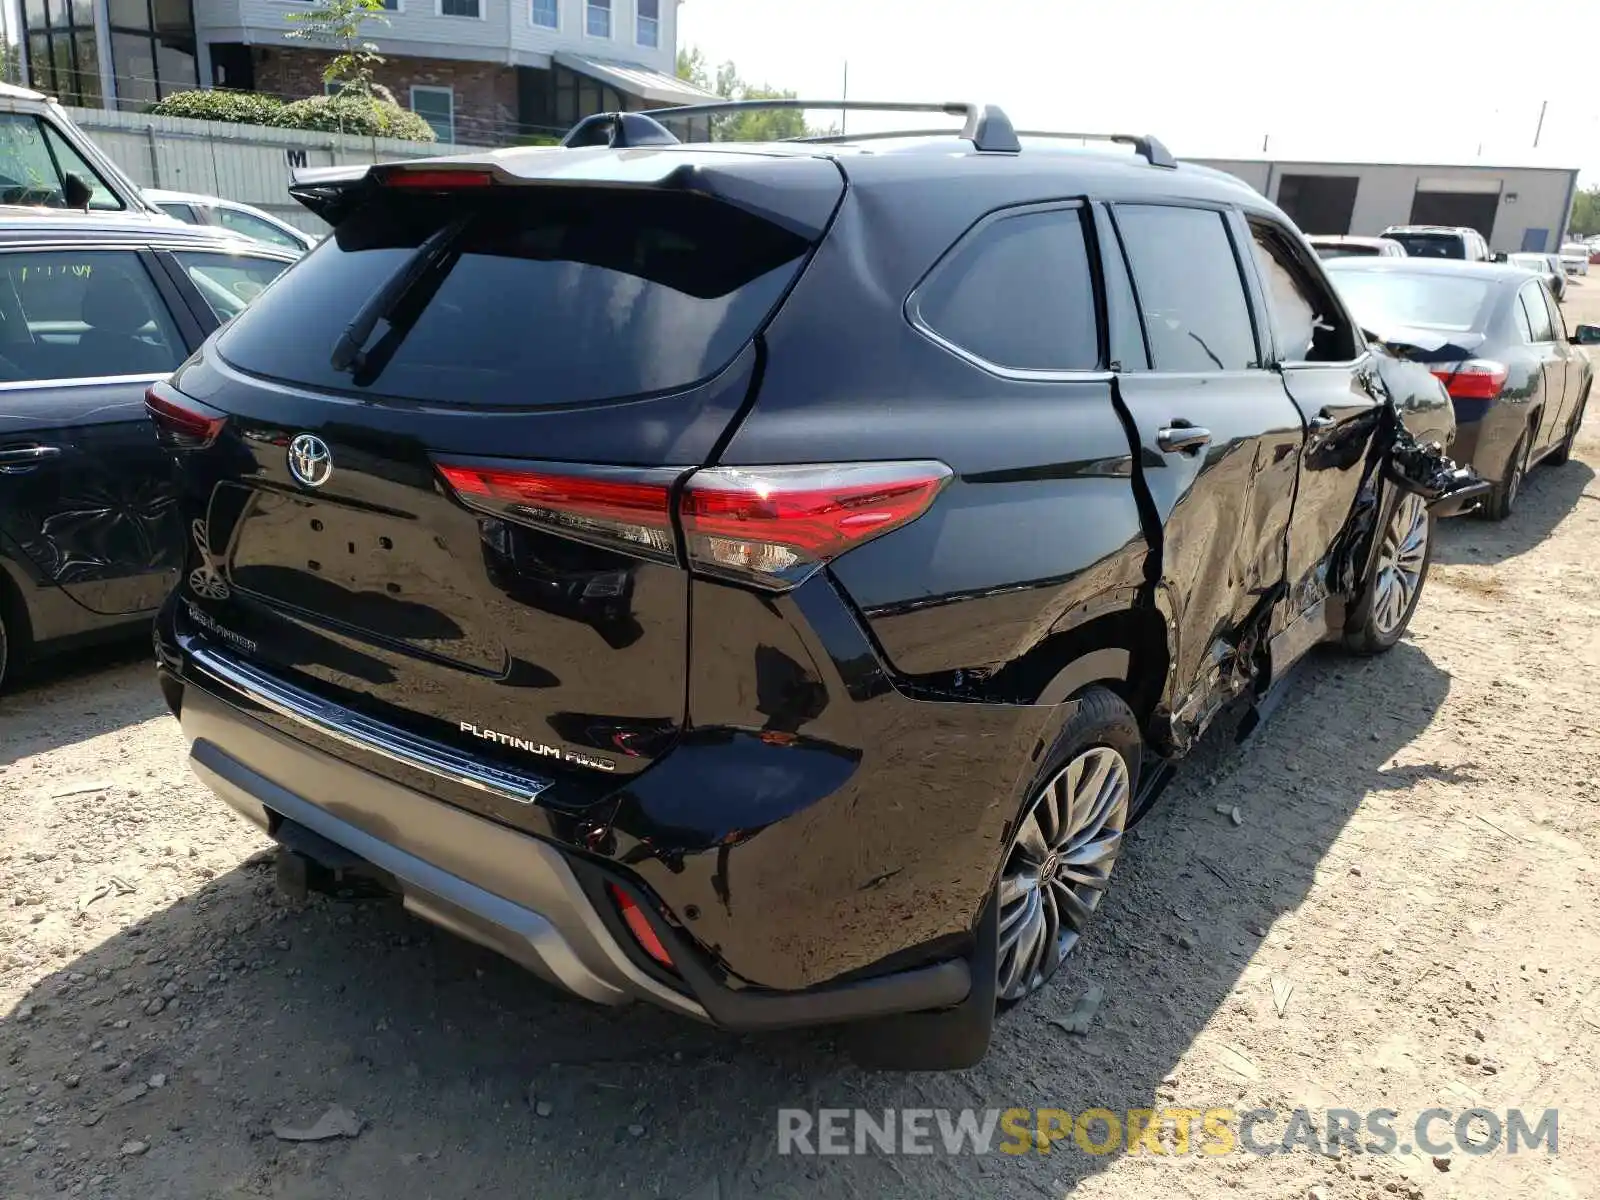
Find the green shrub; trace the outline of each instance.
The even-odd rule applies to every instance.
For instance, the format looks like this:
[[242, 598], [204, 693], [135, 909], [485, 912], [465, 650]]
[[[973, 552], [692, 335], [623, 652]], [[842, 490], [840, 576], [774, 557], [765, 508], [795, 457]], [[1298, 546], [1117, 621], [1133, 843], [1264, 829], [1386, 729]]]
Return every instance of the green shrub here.
[[148, 110], [155, 115], [235, 123], [264, 125], [271, 124], [275, 115], [283, 106], [277, 98], [254, 93], [219, 90], [193, 90], [175, 93], [160, 100]]
[[381, 100], [366, 100], [346, 94], [338, 96], [314, 96], [280, 106], [273, 114], [270, 123], [282, 127], [429, 142], [437, 140], [434, 131], [422, 118], [392, 103]]

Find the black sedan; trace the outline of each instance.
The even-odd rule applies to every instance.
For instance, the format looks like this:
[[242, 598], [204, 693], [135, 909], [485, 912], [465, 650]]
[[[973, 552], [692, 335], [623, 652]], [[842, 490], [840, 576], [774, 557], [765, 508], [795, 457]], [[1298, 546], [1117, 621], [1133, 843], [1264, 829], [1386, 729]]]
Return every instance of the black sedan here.
[[0, 218], [0, 679], [27, 657], [132, 630], [148, 619], [173, 585], [184, 558], [184, 536], [174, 499], [168, 455], [159, 446], [144, 403], [146, 388], [175, 369], [219, 325], [237, 313], [294, 260], [292, 255], [214, 230], [130, 222], [114, 216], [21, 210]]
[[1457, 434], [1450, 453], [1495, 484], [1480, 510], [1494, 520], [1511, 514], [1525, 472], [1538, 461], [1565, 462], [1570, 454], [1592, 384], [1593, 372], [1588, 359], [1575, 344], [1600, 344], [1600, 326], [1580, 325], [1570, 338], [1558, 306], [1542, 280], [1517, 267], [1444, 260], [1348, 258], [1326, 262], [1330, 277], [1364, 327], [1393, 354], [1424, 364], [1444, 383], [1455, 407]]

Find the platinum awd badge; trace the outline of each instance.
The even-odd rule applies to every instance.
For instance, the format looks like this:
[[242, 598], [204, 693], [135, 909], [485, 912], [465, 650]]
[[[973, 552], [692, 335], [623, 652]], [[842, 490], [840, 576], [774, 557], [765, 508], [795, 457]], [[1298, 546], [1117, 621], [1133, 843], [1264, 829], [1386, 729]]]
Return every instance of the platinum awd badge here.
[[610, 772], [615, 770], [615, 764], [601, 757], [582, 754], [574, 751], [563, 751], [561, 748], [488, 729], [482, 729], [472, 722], [462, 721], [459, 725], [460, 732], [537, 756], [546, 757], [596, 770]]

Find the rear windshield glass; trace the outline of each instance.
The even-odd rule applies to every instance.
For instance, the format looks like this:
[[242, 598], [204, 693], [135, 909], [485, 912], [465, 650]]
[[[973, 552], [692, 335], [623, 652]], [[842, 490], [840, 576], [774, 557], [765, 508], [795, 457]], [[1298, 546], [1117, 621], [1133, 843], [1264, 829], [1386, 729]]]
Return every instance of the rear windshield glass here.
[[[705, 379], [730, 362], [766, 319], [796, 274], [808, 245], [803, 238], [716, 200], [682, 193], [509, 188], [495, 195], [383, 195], [353, 214], [227, 328], [217, 344], [223, 358], [245, 371], [310, 386], [392, 398], [491, 407], [544, 407], [674, 389]], [[393, 298], [352, 362], [334, 366], [334, 344], [367, 303], [418, 258], [418, 248], [435, 235], [436, 265]]]
[[1365, 328], [1381, 333], [1400, 327], [1458, 331], [1476, 330], [1485, 326], [1493, 293], [1493, 281], [1441, 275], [1415, 274], [1364, 269], [1330, 271], [1335, 286]]
[[1389, 239], [1400, 243], [1411, 257], [1462, 259], [1466, 257], [1464, 240], [1460, 234], [1440, 233], [1410, 233], [1397, 232], [1384, 235]]
[[1346, 244], [1321, 244], [1313, 246], [1318, 255], [1325, 260], [1348, 257], [1364, 257], [1379, 256], [1380, 248], [1375, 246], [1362, 244]]

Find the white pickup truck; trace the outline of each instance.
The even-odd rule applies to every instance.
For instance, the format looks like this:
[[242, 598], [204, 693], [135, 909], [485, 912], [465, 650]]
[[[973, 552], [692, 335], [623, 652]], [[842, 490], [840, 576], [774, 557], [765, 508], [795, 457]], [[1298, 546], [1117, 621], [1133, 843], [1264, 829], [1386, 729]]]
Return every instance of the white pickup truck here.
[[44, 94], [0, 82], [0, 214], [8, 207], [79, 209], [114, 212], [125, 218], [147, 217], [153, 222], [167, 223], [172, 220], [144, 198], [138, 187], [74, 124], [60, 105]]

